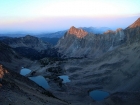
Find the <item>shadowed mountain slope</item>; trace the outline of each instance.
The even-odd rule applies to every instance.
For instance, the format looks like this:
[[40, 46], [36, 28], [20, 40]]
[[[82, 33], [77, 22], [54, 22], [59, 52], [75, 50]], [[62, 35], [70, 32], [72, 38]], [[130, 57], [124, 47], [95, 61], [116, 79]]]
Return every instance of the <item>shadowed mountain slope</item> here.
[[54, 49], [52, 45], [46, 42], [45, 42], [38, 38], [33, 36], [28, 35], [24, 37], [14, 38], [6, 38], [2, 40], [2, 42], [8, 45], [14, 49], [14, 50], [20, 54], [20, 55], [33, 60], [37, 60], [45, 57], [57, 57], [57, 53], [58, 54], [56, 49], [55, 48]]

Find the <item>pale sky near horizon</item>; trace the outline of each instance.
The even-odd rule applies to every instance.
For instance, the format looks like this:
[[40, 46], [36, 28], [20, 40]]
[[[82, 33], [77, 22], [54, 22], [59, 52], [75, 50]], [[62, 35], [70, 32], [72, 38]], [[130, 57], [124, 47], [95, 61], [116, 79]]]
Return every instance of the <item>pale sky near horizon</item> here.
[[108, 27], [114, 29], [121, 27], [119, 28], [124, 28], [131, 24], [132, 23], [139, 17], [140, 17], [140, 0], [0, 0], [0, 30], [1, 32], [10, 31], [23, 31], [42, 32], [46, 32], [57, 31], [67, 29], [72, 26], [81, 27], [91, 27], [89, 26], [98, 27]]

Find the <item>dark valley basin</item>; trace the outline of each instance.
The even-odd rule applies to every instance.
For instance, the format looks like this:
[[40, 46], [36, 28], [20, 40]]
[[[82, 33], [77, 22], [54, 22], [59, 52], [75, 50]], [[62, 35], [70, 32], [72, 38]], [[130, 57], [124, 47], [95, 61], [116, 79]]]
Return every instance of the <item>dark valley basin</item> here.
[[94, 90], [90, 92], [89, 91], [89, 96], [92, 97], [93, 100], [98, 101], [104, 100], [105, 98], [109, 96], [109, 93], [104, 91], [98, 90]]
[[[49, 87], [48, 83], [44, 77], [42, 76], [37, 76], [33, 77], [28, 77], [28, 78], [36, 83], [40, 86], [41, 86], [45, 89], [48, 89]], [[31, 70], [26, 68], [22, 68], [24, 69], [21, 69], [20, 74], [24, 76], [29, 73], [31, 72]]]

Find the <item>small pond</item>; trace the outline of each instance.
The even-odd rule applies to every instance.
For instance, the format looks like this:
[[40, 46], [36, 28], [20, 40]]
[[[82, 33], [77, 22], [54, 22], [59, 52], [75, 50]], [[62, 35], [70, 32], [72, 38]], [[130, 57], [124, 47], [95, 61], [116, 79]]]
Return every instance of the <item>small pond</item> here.
[[[40, 86], [41, 86], [45, 89], [48, 89], [49, 87], [48, 83], [44, 77], [42, 76], [37, 76], [33, 77], [28, 77], [28, 78], [36, 83]], [[21, 69], [20, 74], [24, 76], [31, 72], [31, 70], [26, 68], [22, 68], [24, 69]]]
[[65, 83], [70, 82], [69, 77], [70, 76], [64, 75], [60, 75], [62, 76], [58, 76], [62, 79], [63, 79], [63, 83]]
[[94, 90], [90, 92], [89, 91], [89, 96], [91, 96], [93, 100], [94, 99], [96, 101], [100, 101], [105, 99], [105, 98], [109, 96], [109, 93], [104, 91], [98, 90]]
[[22, 70], [21, 68], [20, 74], [24, 76], [30, 73], [32, 71], [30, 69], [24, 68]]

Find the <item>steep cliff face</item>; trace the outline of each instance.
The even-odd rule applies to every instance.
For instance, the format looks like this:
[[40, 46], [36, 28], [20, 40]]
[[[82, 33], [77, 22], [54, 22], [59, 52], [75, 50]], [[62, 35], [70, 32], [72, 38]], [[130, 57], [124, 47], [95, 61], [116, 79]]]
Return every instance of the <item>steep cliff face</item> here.
[[124, 31], [122, 29], [118, 29], [115, 31], [108, 31], [106, 32], [102, 35], [97, 35], [90, 33], [87, 32], [81, 29], [78, 29], [74, 27], [71, 27], [65, 35], [61, 38], [56, 46], [59, 50], [59, 52], [63, 54], [68, 57], [95, 57], [99, 56], [104, 53], [110, 50], [111, 50], [117, 46], [118, 46], [124, 42], [125, 38]]
[[126, 42], [127, 44], [131, 44], [135, 42], [140, 42], [140, 26], [133, 28], [128, 28], [124, 30], [124, 32], [126, 36]]
[[115, 31], [113, 31], [109, 30], [103, 33], [104, 34], [97, 35], [90, 33], [87, 32], [81, 29], [78, 29], [72, 26], [62, 38], [61, 38], [56, 46], [59, 50], [59, 52], [63, 54], [64, 56], [71, 57], [98, 57], [109, 51], [110, 51], [123, 44], [124, 43], [130, 44], [132, 43], [140, 40], [140, 18], [138, 18], [134, 23], [124, 30], [120, 28]]

